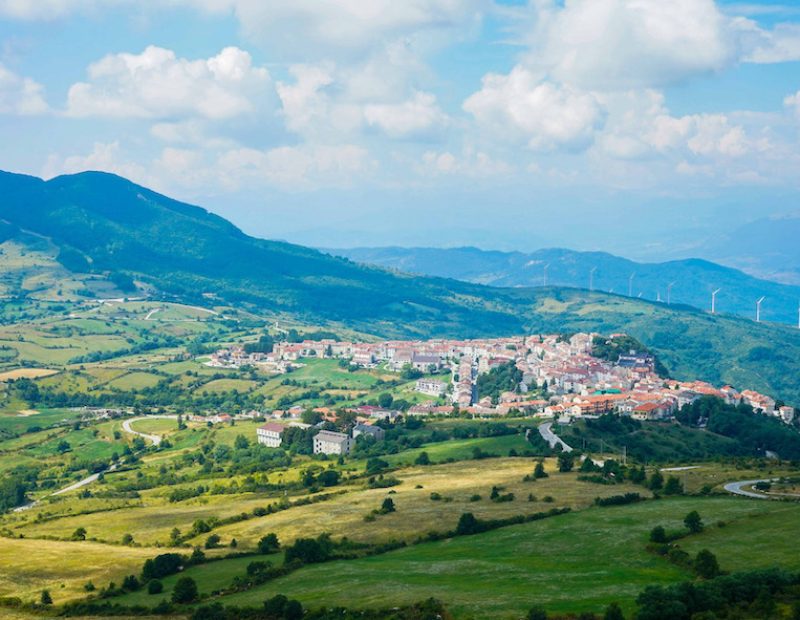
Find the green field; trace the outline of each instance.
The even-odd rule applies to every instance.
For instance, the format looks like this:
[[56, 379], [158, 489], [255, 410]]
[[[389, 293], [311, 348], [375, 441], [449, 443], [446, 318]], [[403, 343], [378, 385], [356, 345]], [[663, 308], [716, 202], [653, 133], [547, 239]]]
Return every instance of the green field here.
[[[634, 597], [647, 585], [671, 583], [691, 578], [687, 573], [645, 550], [650, 529], [657, 524], [678, 528], [687, 513], [696, 508], [710, 524], [724, 519], [743, 539], [737, 543], [729, 542], [726, 528], [722, 545], [713, 526], [685, 544], [719, 551], [722, 568], [739, 568], [746, 561], [730, 559], [738, 554], [747, 555], [748, 539], [754, 531], [766, 544], [745, 563], [749, 568], [778, 565], [800, 570], [800, 557], [792, 545], [785, 544], [799, 530], [800, 506], [741, 500], [680, 498], [611, 508], [596, 508], [482, 534], [415, 546], [375, 557], [310, 566], [251, 591], [225, 597], [226, 604], [259, 606], [264, 599], [281, 592], [311, 606], [344, 605], [355, 607], [375, 607], [408, 603], [434, 596], [446, 602], [458, 618], [517, 618], [536, 603], [554, 612], [602, 611], [609, 602], [617, 601], [630, 611]], [[770, 535], [777, 524], [790, 528], [786, 537]]]

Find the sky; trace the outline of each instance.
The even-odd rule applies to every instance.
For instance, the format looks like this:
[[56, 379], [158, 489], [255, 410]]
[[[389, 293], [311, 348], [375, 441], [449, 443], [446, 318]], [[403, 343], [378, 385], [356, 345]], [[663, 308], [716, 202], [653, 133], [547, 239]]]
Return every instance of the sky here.
[[703, 0], [0, 0], [0, 168], [47, 178], [87, 170], [105, 170], [224, 215], [251, 234], [323, 247], [394, 245], [457, 246], [526, 250], [552, 246], [605, 250], [641, 259], [701, 253], [706, 242], [751, 220], [800, 211], [800, 0], [730, 2]]

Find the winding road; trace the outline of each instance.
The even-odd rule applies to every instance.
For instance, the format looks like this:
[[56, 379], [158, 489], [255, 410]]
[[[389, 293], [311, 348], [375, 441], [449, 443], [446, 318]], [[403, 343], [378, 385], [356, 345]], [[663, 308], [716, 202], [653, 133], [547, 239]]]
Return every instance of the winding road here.
[[[100, 472], [92, 474], [78, 481], [36, 500], [13, 509], [13, 512], [20, 512], [28, 510], [40, 504], [42, 500], [48, 497], [56, 496], [76, 490], [93, 483], [99, 479], [100, 475], [117, 469], [117, 463], [112, 463], [109, 467]], [[153, 443], [156, 447], [161, 443], [162, 437], [158, 435], [145, 433], [131, 429], [130, 423], [146, 419], [170, 419], [177, 420], [177, 415], [149, 415], [123, 421], [122, 426], [125, 432], [141, 437]]]
[[731, 493], [751, 498], [762, 499], [771, 499], [768, 495], [751, 491], [746, 491], [741, 487], [748, 487], [760, 482], [774, 482], [780, 479], [776, 478], [771, 479], [762, 479], [739, 481], [728, 483], [723, 486], [725, 490]]
[[135, 418], [123, 421], [122, 426], [125, 432], [138, 436], [150, 441], [153, 445], [158, 446], [162, 440], [162, 436], [137, 431], [131, 428], [130, 424], [141, 420], [154, 419], [164, 419], [177, 420], [178, 415], [149, 415]]
[[561, 445], [563, 452], [572, 452], [573, 448], [567, 444], [557, 435], [551, 430], [552, 422], [548, 422], [539, 426], [539, 432], [543, 439], [550, 445], [551, 449], [557, 445]]

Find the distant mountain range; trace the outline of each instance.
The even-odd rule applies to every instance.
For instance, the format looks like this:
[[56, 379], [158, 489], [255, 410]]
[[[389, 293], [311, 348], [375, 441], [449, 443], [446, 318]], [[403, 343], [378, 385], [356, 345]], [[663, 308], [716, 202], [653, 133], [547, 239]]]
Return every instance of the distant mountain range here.
[[759, 219], [742, 226], [710, 243], [704, 250], [706, 256], [763, 278], [794, 285], [800, 285], [800, 213]]
[[[552, 286], [536, 288], [487, 286], [453, 279], [415, 276], [360, 264], [297, 245], [250, 237], [226, 220], [199, 207], [181, 203], [108, 173], [86, 173], [47, 180], [0, 172], [0, 304], [9, 298], [24, 302], [39, 290], [56, 299], [74, 299], [76, 295], [97, 295], [97, 290], [74, 290], [97, 285], [105, 289], [206, 305], [219, 304], [256, 312], [267, 317], [290, 316], [309, 325], [347, 328], [381, 337], [469, 337], [578, 331], [627, 332], [653, 349], [673, 376], [753, 388], [800, 404], [800, 330], [726, 315], [715, 317], [686, 305], [659, 303], [625, 296], [629, 264], [621, 263], [622, 282], [609, 281], [611, 258], [596, 270], [597, 291]], [[550, 284], [566, 284], [570, 261], [584, 260], [578, 255], [558, 261], [550, 254]], [[469, 271], [475, 280], [500, 283], [501, 271], [476, 266], [483, 261], [479, 252]], [[574, 264], [575, 284], [587, 285], [589, 262]], [[542, 267], [524, 266], [530, 259], [517, 258], [530, 273], [528, 283], [539, 283]], [[675, 288], [676, 301], [687, 301], [683, 283]], [[667, 273], [652, 277], [662, 286], [670, 279]], [[455, 262], [440, 253], [432, 260], [446, 264]], [[403, 264], [409, 270], [424, 271], [414, 264]], [[644, 287], [644, 270], [637, 286]]]
[[718, 289], [717, 310], [755, 319], [756, 300], [765, 295], [761, 315], [763, 320], [781, 322], [797, 325], [800, 300], [800, 287], [759, 279], [735, 269], [699, 259], [678, 260], [660, 263], [639, 263], [602, 252], [581, 252], [563, 249], [543, 249], [531, 253], [488, 251], [467, 247], [449, 249], [384, 247], [327, 250], [333, 254], [359, 262], [416, 274], [452, 278], [469, 282], [501, 287], [536, 287], [546, 285], [588, 288], [591, 278], [594, 289], [653, 300], [690, 305], [700, 309], [710, 309], [711, 291]]

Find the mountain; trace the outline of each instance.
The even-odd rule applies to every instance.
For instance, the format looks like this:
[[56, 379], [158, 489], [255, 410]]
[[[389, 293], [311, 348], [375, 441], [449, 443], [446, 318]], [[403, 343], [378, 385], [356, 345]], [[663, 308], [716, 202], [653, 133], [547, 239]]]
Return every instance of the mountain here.
[[[449, 279], [414, 276], [362, 265], [300, 246], [250, 237], [227, 221], [199, 207], [181, 203], [111, 174], [85, 173], [46, 180], [3, 172], [0, 176], [0, 273], [13, 273], [21, 264], [30, 265], [33, 255], [43, 264], [36, 276], [38, 286], [55, 289], [69, 282], [99, 281], [131, 292], [134, 285], [153, 296], [207, 304], [204, 293], [212, 293], [225, 303], [270, 314], [286, 313], [314, 325], [342, 325], [381, 337], [472, 337], [508, 334], [575, 331], [626, 332], [653, 348], [673, 376], [753, 388], [800, 404], [800, 330], [727, 316], [712, 316], [688, 306], [664, 304], [607, 293], [559, 287], [531, 288], [491, 287]], [[28, 281], [5, 295], [25, 299], [31, 289]]]
[[711, 291], [721, 289], [717, 297], [717, 308], [722, 311], [754, 319], [756, 299], [766, 296], [762, 309], [762, 320], [797, 324], [800, 287], [759, 279], [735, 269], [699, 259], [678, 260], [660, 263], [639, 263], [602, 252], [581, 252], [563, 249], [543, 249], [531, 253], [488, 251], [467, 247], [449, 249], [384, 247], [328, 250], [333, 254], [359, 262], [416, 274], [453, 278], [470, 282], [502, 287], [536, 287], [544, 284], [544, 266], [548, 264], [547, 283], [555, 286], [588, 287], [590, 270], [596, 268], [593, 279], [595, 289], [627, 295], [629, 291], [646, 299], [666, 301], [668, 284], [675, 282], [669, 293], [671, 302], [686, 304], [702, 309], [709, 308]]
[[789, 284], [800, 285], [800, 212], [794, 214], [758, 219], [734, 230], [711, 243], [707, 250], [707, 255], [726, 264], [734, 266], [754, 275]]

